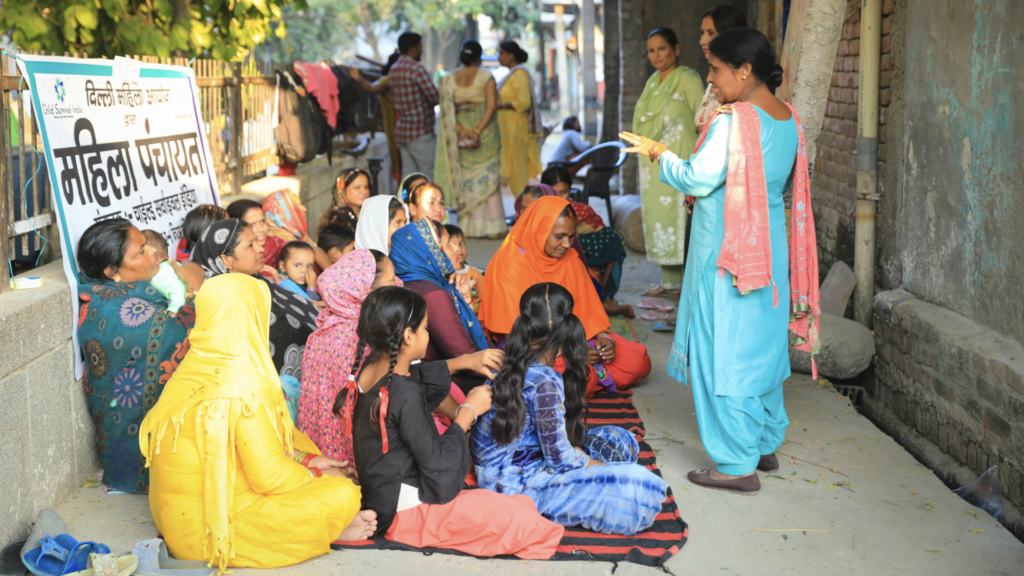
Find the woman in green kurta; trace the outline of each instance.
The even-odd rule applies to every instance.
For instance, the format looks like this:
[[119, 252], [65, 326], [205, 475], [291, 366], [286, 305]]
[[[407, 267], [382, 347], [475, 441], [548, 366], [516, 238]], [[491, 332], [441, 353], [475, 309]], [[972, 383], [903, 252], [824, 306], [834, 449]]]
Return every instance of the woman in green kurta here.
[[[633, 120], [633, 132], [664, 144], [679, 157], [688, 158], [693, 151], [698, 135], [694, 120], [695, 113], [701, 102], [704, 89], [700, 76], [692, 69], [678, 65], [680, 49], [675, 33], [666, 27], [652, 31], [648, 37], [648, 57], [657, 70], [648, 80], [635, 110]], [[659, 165], [640, 158], [638, 164], [645, 241], [648, 260], [661, 266], [662, 281], [660, 286], [645, 293], [646, 296], [678, 297], [681, 289], [685, 254], [685, 232], [687, 215], [683, 196], [659, 179]]]

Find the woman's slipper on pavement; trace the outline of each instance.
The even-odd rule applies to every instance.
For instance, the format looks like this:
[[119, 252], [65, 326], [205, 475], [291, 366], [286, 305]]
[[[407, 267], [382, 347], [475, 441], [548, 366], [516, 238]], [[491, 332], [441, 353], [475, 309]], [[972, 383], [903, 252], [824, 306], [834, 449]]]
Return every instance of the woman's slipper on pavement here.
[[681, 294], [681, 290], [666, 290], [660, 285], [655, 288], [642, 293], [642, 296], [647, 297], [655, 297], [678, 298]]
[[656, 310], [666, 312], [674, 310], [675, 306], [668, 304], [661, 300], [652, 298], [649, 298], [638, 304], [637, 307], [648, 310]]
[[649, 312], [641, 315], [640, 318], [643, 320], [652, 321], [667, 320], [669, 315], [666, 312], [658, 310], [652, 310]]
[[724, 480], [717, 480], [710, 477], [710, 470], [703, 469], [688, 472], [688, 479], [695, 484], [706, 487], [711, 488], [730, 491], [748, 495], [758, 491], [761, 487], [759, 479], [756, 473], [746, 477]]
[[656, 323], [652, 323], [652, 330], [655, 332], [674, 332], [675, 328], [664, 323], [658, 322], [654, 322]]

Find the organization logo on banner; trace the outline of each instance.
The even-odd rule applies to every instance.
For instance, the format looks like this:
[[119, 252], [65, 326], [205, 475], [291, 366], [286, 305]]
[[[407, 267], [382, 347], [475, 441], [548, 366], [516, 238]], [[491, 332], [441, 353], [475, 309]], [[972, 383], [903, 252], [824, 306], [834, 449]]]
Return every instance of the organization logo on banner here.
[[65, 98], [66, 94], [64, 83], [58, 76], [55, 80], [54, 88], [57, 98], [60, 103], [64, 103]]

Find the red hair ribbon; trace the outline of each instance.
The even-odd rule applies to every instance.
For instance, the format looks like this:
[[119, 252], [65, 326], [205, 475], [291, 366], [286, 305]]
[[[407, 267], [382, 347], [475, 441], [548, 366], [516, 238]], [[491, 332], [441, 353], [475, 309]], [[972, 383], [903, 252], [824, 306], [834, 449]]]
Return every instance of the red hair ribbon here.
[[379, 417], [379, 423], [381, 432], [383, 448], [383, 453], [386, 454], [389, 448], [388, 439], [385, 423], [389, 400], [388, 388], [382, 388], [380, 392]]

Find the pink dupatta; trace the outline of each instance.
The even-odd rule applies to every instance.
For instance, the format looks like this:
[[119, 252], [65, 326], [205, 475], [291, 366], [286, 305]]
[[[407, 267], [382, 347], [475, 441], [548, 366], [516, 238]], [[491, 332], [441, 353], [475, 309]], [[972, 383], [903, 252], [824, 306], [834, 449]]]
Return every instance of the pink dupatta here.
[[[771, 274], [772, 260], [767, 194], [760, 134], [760, 120], [753, 104], [738, 102], [719, 108], [709, 119], [696, 144], [694, 154], [700, 148], [714, 119], [721, 113], [732, 114], [728, 146], [728, 164], [725, 191], [725, 234], [717, 263], [720, 276], [727, 270], [733, 275], [736, 288], [742, 293], [772, 285], [776, 307], [778, 296]], [[797, 337], [795, 348], [812, 353], [812, 376], [817, 379], [817, 371], [813, 356], [819, 349], [818, 331], [820, 310], [819, 278], [815, 227], [810, 196], [805, 135], [797, 112], [788, 102], [784, 102], [793, 115], [797, 127], [799, 142], [793, 177], [793, 190], [789, 232], [791, 307], [789, 328]], [[688, 195], [687, 202], [692, 205], [694, 198]]]
[[[356, 329], [362, 302], [370, 292], [376, 271], [375, 259], [369, 250], [355, 250], [342, 257], [318, 278], [318, 289], [326, 306], [319, 314], [316, 321], [318, 329], [309, 336], [303, 357], [303, 374], [298, 415], [298, 428], [309, 437], [324, 455], [340, 460], [354, 461], [351, 429], [353, 408], [356, 394], [355, 381], [349, 380], [357, 342]], [[345, 388], [349, 388], [349, 397], [343, 406], [341, 419], [331, 411], [337, 394]]]

